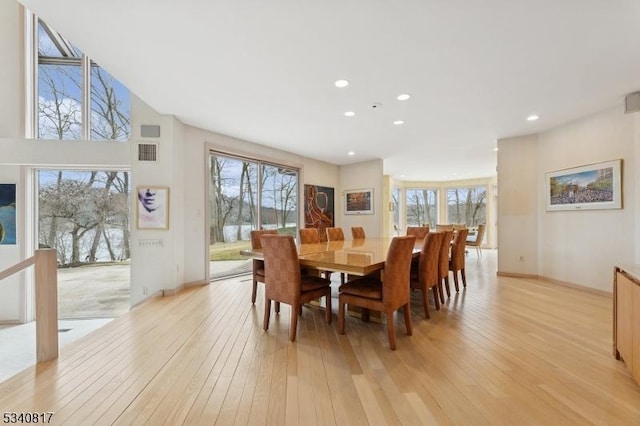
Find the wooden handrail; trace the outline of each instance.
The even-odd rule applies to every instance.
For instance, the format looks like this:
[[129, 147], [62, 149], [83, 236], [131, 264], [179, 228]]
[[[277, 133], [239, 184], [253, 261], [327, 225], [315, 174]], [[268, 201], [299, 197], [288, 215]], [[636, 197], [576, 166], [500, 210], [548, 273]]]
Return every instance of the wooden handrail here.
[[36, 259], [34, 255], [33, 257], [28, 258], [17, 264], [6, 269], [0, 273], [0, 281], [34, 264]]
[[35, 255], [5, 270], [0, 273], [0, 281], [30, 266], [35, 264], [35, 293], [36, 315], [36, 348], [37, 362], [45, 362], [58, 358], [58, 323], [57, 300], [57, 254], [55, 249], [40, 249], [35, 251]]

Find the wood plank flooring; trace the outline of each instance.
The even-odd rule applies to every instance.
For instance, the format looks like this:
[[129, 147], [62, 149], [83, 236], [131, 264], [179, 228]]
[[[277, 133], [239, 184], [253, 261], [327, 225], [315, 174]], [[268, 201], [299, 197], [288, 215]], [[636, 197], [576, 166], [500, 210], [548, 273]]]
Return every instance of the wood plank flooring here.
[[480, 261], [472, 251], [467, 257], [468, 288], [453, 294], [441, 311], [432, 310], [430, 320], [425, 320], [418, 292], [412, 300], [414, 336], [406, 336], [401, 314], [396, 320], [398, 351], [389, 351], [386, 330], [383, 325], [348, 317], [345, 336], [336, 334], [336, 318], [327, 326], [320, 308], [304, 307], [295, 344], [288, 341], [289, 307], [283, 304], [281, 316], [273, 315], [268, 333], [262, 331], [262, 287], [255, 307], [250, 304], [251, 282], [249, 276], [221, 281], [146, 303], [62, 350], [58, 360], [29, 369], [0, 384], [0, 412], [54, 412], [52, 423], [70, 425], [100, 424], [313, 425], [432, 425], [529, 425], [640, 424], [640, 389], [623, 365], [612, 356], [612, 298], [527, 279], [496, 277], [495, 253], [487, 249]]

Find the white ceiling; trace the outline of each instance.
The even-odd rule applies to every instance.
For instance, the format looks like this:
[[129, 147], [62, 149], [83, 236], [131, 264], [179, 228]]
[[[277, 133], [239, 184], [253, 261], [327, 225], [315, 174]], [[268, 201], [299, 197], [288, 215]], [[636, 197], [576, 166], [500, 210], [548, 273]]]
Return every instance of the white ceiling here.
[[[337, 164], [347, 164], [382, 157], [386, 173], [405, 180], [438, 181], [496, 175], [496, 139], [537, 132], [616, 106], [623, 112], [624, 95], [640, 89], [640, 0], [324, 0], [320, 1], [286, 0], [19, 0], [114, 75], [159, 113], [173, 114], [187, 124]], [[343, 77], [352, 83], [346, 89], [338, 89], [332, 84]], [[411, 93], [412, 99], [401, 103], [395, 99], [399, 93]], [[534, 112], [543, 117], [533, 124], [525, 119]], [[355, 110], [356, 116], [348, 119], [342, 113]], [[391, 123], [400, 119], [406, 122], [400, 127]], [[370, 108], [375, 102], [383, 104], [381, 108]]]

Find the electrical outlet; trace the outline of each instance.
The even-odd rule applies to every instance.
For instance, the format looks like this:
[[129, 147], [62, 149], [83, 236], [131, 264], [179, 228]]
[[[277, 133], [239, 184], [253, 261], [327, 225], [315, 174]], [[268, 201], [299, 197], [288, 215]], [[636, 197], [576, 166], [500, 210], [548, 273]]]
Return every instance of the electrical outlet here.
[[520, 256], [519, 259], [520, 262], [524, 262], [525, 259], [524, 256]]
[[144, 286], [146, 287], [142, 287], [142, 294], [144, 295], [148, 295], [149, 291], [148, 292], [148, 287]]

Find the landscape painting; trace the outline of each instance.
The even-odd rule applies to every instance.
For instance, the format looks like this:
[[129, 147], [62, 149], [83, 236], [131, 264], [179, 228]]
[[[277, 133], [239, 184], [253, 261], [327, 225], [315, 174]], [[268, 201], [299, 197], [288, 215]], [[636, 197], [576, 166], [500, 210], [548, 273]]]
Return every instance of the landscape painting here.
[[345, 206], [345, 214], [373, 214], [373, 188], [369, 189], [351, 190], [345, 191], [344, 208]]
[[0, 245], [16, 245], [16, 184], [0, 184]]
[[613, 209], [622, 209], [621, 190], [621, 159], [552, 172], [546, 174], [547, 200], [547, 211], [566, 210]]

